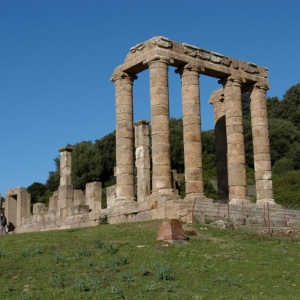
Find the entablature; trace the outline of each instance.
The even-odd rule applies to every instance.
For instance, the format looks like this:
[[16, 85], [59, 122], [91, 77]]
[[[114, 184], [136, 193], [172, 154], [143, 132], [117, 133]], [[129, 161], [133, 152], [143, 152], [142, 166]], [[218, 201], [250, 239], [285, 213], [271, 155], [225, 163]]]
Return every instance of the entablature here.
[[123, 64], [117, 67], [114, 72], [115, 73], [125, 72], [129, 74], [137, 74], [148, 68], [147, 61], [149, 61], [155, 57], [164, 57], [169, 59], [169, 65], [175, 67], [182, 67], [187, 64], [199, 68], [199, 73], [209, 76], [221, 79], [238, 73], [242, 77], [245, 86], [258, 82], [265, 82], [268, 86], [268, 69], [250, 62], [234, 59], [221, 54], [204, 49], [184, 43], [180, 43], [172, 41], [165, 37], [158, 36], [141, 43], [131, 48]]

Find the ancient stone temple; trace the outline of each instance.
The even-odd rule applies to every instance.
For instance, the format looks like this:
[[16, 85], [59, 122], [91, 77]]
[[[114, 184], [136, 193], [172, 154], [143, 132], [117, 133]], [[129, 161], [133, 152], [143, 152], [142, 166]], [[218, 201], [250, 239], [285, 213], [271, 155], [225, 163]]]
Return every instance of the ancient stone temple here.
[[172, 176], [170, 160], [169, 98], [168, 83], [168, 67], [174, 67], [181, 78], [185, 175], [186, 193], [186, 199], [204, 199], [202, 168], [202, 158], [199, 75], [213, 76], [221, 84], [222, 88], [211, 96], [210, 102], [214, 108], [217, 156], [218, 185], [220, 201], [234, 203], [245, 203], [249, 202], [247, 195], [246, 167], [242, 118], [242, 93], [250, 91], [251, 103], [251, 115], [254, 153], [257, 204], [267, 203], [274, 204], [273, 196], [266, 102], [266, 92], [269, 87], [267, 76], [269, 71], [264, 67], [229, 57], [197, 47], [172, 41], [164, 37], [155, 37], [131, 48], [123, 64], [116, 68], [111, 79], [115, 83], [116, 99], [116, 193], [115, 206], [133, 203], [139, 200], [135, 191], [135, 174], [133, 104], [133, 83], [137, 78], [137, 74], [148, 69], [150, 74], [150, 87], [152, 147], [152, 162], [151, 197], [164, 195], [173, 200], [177, 199], [172, 186]]
[[[30, 196], [25, 188], [19, 187], [7, 191], [4, 206], [11, 230], [18, 232], [34, 231], [98, 225], [104, 222], [115, 223], [156, 219], [175, 219], [185, 222], [196, 222], [203, 223], [223, 219], [239, 224], [286, 226], [299, 225], [300, 211], [288, 211], [276, 204], [273, 198], [271, 166], [266, 103], [266, 92], [269, 88], [267, 68], [239, 60], [197, 47], [172, 41], [164, 37], [159, 36], [137, 45], [130, 50], [123, 64], [116, 68], [111, 78], [115, 86], [116, 120], [116, 165], [115, 169], [116, 185], [106, 188], [106, 199], [102, 199], [102, 182], [87, 183], [85, 191], [75, 189], [72, 184], [72, 155], [73, 147], [69, 145], [60, 149], [60, 185], [50, 198], [48, 208], [42, 203], [34, 204], [31, 212]], [[220, 89], [212, 93], [209, 102], [213, 105], [216, 143], [216, 153], [217, 181], [219, 200], [215, 202], [204, 195], [200, 107], [200, 76], [209, 76], [214, 78], [220, 83]], [[170, 128], [168, 74], [170, 66], [174, 68], [181, 80], [181, 87], [185, 176], [186, 195], [184, 199], [179, 196], [176, 183], [176, 170], [171, 170], [170, 147]], [[256, 203], [252, 203], [247, 196], [247, 186], [244, 139], [242, 119], [242, 96], [243, 92], [249, 92], [251, 101], [251, 117], [256, 188]], [[133, 86], [138, 83], [137, 74], [149, 69], [151, 121], [145, 120], [136, 121], [133, 117]]]

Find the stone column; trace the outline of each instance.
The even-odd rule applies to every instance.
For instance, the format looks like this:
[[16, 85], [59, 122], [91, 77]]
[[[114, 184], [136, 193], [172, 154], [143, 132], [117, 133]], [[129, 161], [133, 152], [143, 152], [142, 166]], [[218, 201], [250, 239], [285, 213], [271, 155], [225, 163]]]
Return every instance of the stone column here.
[[135, 156], [136, 158], [135, 163], [137, 171], [137, 201], [144, 201], [146, 197], [150, 195], [151, 186], [150, 185], [150, 166], [149, 143], [149, 121], [142, 120], [134, 123], [135, 131]]
[[256, 83], [253, 87], [251, 94], [251, 113], [252, 131], [253, 141], [254, 163], [255, 170], [256, 188], [256, 192], [257, 204], [268, 202], [274, 204], [272, 184], [271, 162], [269, 141], [268, 122], [266, 100], [266, 92], [268, 88], [267, 84]]
[[168, 194], [172, 193], [171, 167], [170, 152], [170, 139], [169, 116], [169, 102], [168, 79], [168, 69], [169, 59], [159, 56], [157, 56], [149, 61], [145, 62], [149, 66], [150, 74], [150, 95], [151, 107], [152, 129], [152, 160], [153, 164], [152, 169], [152, 193]]
[[229, 196], [229, 202], [232, 203], [248, 202], [247, 193], [246, 171], [245, 154], [244, 144], [243, 123], [242, 113], [241, 90], [242, 78], [235, 76], [231, 76], [223, 81], [224, 87], [225, 110], [227, 141], [227, 156], [228, 174]]
[[60, 186], [64, 185], [68, 185], [72, 184], [71, 174], [72, 164], [72, 155], [73, 147], [71, 146], [67, 146], [59, 149], [60, 155]]
[[134, 158], [133, 135], [133, 81], [138, 77], [122, 72], [121, 74], [115, 73], [111, 79], [115, 85], [116, 113], [116, 200], [115, 205], [122, 205], [123, 203], [135, 201], [134, 176]]
[[69, 146], [65, 146], [67, 147], [60, 148], [58, 151], [60, 152], [60, 185], [58, 189], [58, 199], [57, 208], [59, 209], [71, 207], [73, 204], [73, 197], [74, 193], [73, 188], [71, 176], [72, 171], [72, 155], [73, 147]]
[[226, 127], [225, 112], [224, 97], [224, 93], [223, 89], [219, 89], [221, 90], [214, 91], [209, 99], [209, 103], [213, 105], [214, 113], [215, 135], [216, 157], [217, 181], [219, 203], [227, 203], [228, 199], [228, 182], [227, 159], [227, 146]]
[[201, 131], [200, 104], [199, 74], [199, 68], [187, 65], [186, 66], [175, 71], [181, 74], [182, 105], [183, 111], [183, 131], [184, 151], [185, 173], [185, 178], [186, 196], [190, 198], [191, 197], [203, 196], [204, 192], [202, 168], [202, 154]]

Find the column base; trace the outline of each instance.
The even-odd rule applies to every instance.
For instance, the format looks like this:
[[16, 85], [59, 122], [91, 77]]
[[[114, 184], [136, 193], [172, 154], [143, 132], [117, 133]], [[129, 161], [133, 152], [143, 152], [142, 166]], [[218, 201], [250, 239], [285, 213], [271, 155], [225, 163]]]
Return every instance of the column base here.
[[278, 204], [276, 204], [274, 199], [260, 199], [256, 201], [256, 204], [259, 205], [263, 205], [268, 203], [268, 204], [273, 206], [276, 205], [281, 206]]
[[231, 204], [237, 204], [246, 203], [250, 203], [252, 202], [248, 199], [250, 198], [245, 197], [247, 198], [236, 198], [230, 199], [228, 203]]
[[152, 195], [156, 195], [160, 196], [167, 195], [174, 195], [174, 190], [172, 189], [161, 189], [157, 190], [153, 190], [151, 194]]
[[136, 203], [136, 198], [134, 197], [117, 197], [115, 200], [113, 207], [114, 206], [120, 206], [125, 205], [131, 203]]
[[186, 200], [195, 200], [197, 199], [202, 201], [208, 199], [205, 195], [204, 193], [188, 193], [190, 194], [186, 194], [185, 199]]

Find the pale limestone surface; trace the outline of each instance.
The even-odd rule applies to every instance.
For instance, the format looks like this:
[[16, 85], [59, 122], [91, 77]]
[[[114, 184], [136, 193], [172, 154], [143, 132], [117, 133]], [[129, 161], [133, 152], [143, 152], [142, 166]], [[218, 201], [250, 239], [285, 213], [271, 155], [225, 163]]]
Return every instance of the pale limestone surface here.
[[[170, 160], [170, 150], [168, 72], [170, 66], [177, 67], [177, 73], [181, 75], [182, 89], [182, 105], [183, 109], [185, 176], [187, 198], [193, 198], [203, 196], [201, 128], [200, 111], [199, 74], [202, 74], [219, 78], [224, 87], [222, 91], [222, 100], [215, 104], [215, 117], [217, 141], [217, 158], [219, 197], [222, 202], [228, 199], [231, 203], [248, 202], [246, 191], [247, 187], [241, 99], [242, 92], [250, 89], [258, 83], [268, 88], [267, 69], [248, 62], [242, 61], [187, 44], [182, 44], [172, 41], [167, 38], [158, 36], [132, 47], [123, 64], [116, 68], [112, 78], [116, 87], [116, 103], [117, 119], [120, 112], [119, 108], [126, 97], [127, 89], [121, 90], [116, 82], [116, 78], [134, 77], [140, 72], [149, 69], [150, 77], [150, 88], [152, 140], [152, 192], [160, 195], [167, 194], [176, 194], [172, 191]], [[255, 135], [261, 135], [256, 138], [258, 146], [256, 147], [258, 152], [265, 154], [264, 158], [255, 157], [257, 168], [256, 181], [258, 188], [257, 194], [259, 201], [269, 201], [273, 203], [271, 188], [271, 180], [268, 174], [270, 166], [267, 156], [269, 152], [267, 140], [259, 139], [267, 130], [266, 126], [262, 129], [258, 118], [253, 115]], [[120, 194], [126, 181], [127, 189], [132, 191], [132, 182], [131, 164], [133, 157], [133, 151], [124, 152], [119, 149], [117, 137], [117, 164], [118, 171], [116, 192]], [[252, 102], [265, 102], [266, 98], [265, 94], [261, 93], [257, 96], [256, 90], [252, 96], [261, 100]], [[127, 107], [126, 112], [132, 111], [132, 85], [130, 91], [130, 103], [126, 102]], [[117, 120], [116, 133], [122, 130]], [[253, 112], [258, 104], [253, 104]], [[122, 175], [128, 180], [121, 180]], [[133, 125], [128, 124], [128, 129]], [[120, 159], [118, 153], [122, 153]]]
[[102, 184], [99, 182], [94, 182], [86, 184], [86, 193], [84, 194], [81, 190], [73, 189], [71, 182], [71, 157], [72, 147], [59, 148], [61, 167], [60, 169], [61, 175], [60, 185], [58, 189], [49, 200], [49, 206], [47, 209], [43, 203], [37, 203], [33, 205], [33, 214], [30, 213], [30, 196], [25, 188], [21, 187], [16, 188], [6, 191], [6, 201], [5, 211], [9, 224], [10, 231], [21, 232], [45, 230], [71, 228], [71, 227], [92, 226], [99, 224], [99, 220], [101, 217]]
[[150, 195], [151, 189], [150, 165], [149, 144], [149, 121], [143, 120], [134, 123], [135, 133], [135, 159], [136, 173], [137, 187], [136, 192], [138, 201], [144, 201], [146, 197]]
[[202, 169], [202, 154], [201, 131], [200, 108], [200, 98], [199, 75], [201, 68], [194, 66], [187, 65], [185, 67], [177, 69], [177, 71], [181, 76], [182, 105], [183, 111], [183, 130], [184, 152], [185, 174], [186, 193], [188, 197], [192, 194], [203, 194], [204, 192]]
[[115, 74], [112, 79], [115, 84], [116, 112], [116, 179], [118, 183], [116, 190], [116, 196], [115, 203], [122, 202], [131, 202], [136, 200], [134, 190], [134, 173], [133, 142], [133, 108], [132, 89], [135, 76], [131, 76], [125, 73]]
[[6, 191], [6, 197], [5, 212], [7, 219], [8, 224], [12, 224], [13, 227], [21, 226], [22, 224], [22, 218], [24, 217], [28, 217], [30, 214], [30, 196], [26, 189], [23, 187], [17, 187]]

